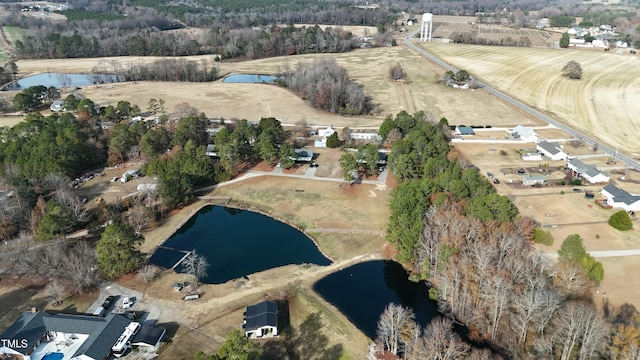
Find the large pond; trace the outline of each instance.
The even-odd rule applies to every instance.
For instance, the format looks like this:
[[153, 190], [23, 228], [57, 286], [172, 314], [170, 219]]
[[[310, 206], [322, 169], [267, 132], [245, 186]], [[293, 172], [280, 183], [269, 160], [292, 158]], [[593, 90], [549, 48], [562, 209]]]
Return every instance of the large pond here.
[[331, 263], [318, 249], [310, 238], [295, 228], [258, 213], [219, 206], [207, 206], [202, 209], [160, 247], [156, 251], [150, 259], [151, 263], [170, 269], [189, 251], [195, 250], [199, 254], [205, 256], [209, 264], [207, 277], [202, 281], [206, 283], [219, 284], [265, 270], [290, 264], [314, 264], [325, 266]]
[[73, 74], [51, 73], [40, 73], [42, 74], [33, 75], [16, 81], [6, 86], [4, 90], [20, 90], [39, 85], [50, 87], [52, 86], [57, 88], [86, 86], [91, 85], [112, 83], [125, 81], [125, 77], [121, 75], [103, 74]]
[[385, 307], [391, 302], [412, 308], [415, 314], [417, 323], [424, 327], [435, 317], [439, 315], [436, 302], [429, 299], [427, 286], [423, 282], [417, 283], [410, 281], [407, 273], [399, 263], [391, 261], [376, 260], [357, 264], [326, 276], [317, 282], [314, 286], [314, 290], [335, 306], [357, 327], [373, 340], [376, 336], [377, 322]]
[[233, 74], [224, 78], [222, 82], [229, 83], [274, 83], [278, 77], [276, 76], [255, 74]]

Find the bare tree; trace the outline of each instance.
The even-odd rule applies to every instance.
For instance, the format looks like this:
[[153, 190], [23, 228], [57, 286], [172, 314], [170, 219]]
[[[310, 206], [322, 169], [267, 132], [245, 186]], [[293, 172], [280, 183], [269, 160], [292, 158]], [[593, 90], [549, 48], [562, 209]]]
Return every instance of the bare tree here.
[[141, 204], [135, 204], [127, 211], [126, 216], [128, 223], [132, 226], [136, 233], [139, 233], [151, 223], [154, 219], [154, 215], [152, 210], [145, 206]]
[[444, 318], [438, 317], [433, 319], [429, 325], [425, 328], [421, 339], [418, 359], [432, 359], [447, 360], [462, 359], [470, 352], [470, 346], [462, 341], [457, 334], [452, 331], [452, 321]]
[[142, 281], [146, 283], [150, 282], [152, 280], [156, 277], [159, 272], [159, 268], [157, 266], [151, 265], [147, 265], [143, 266], [138, 272], [138, 278]]
[[416, 317], [411, 309], [392, 303], [391, 303], [386, 306], [377, 323], [377, 341], [381, 344], [383, 349], [397, 355], [402, 345], [400, 334], [401, 334], [402, 330]]
[[73, 293], [82, 293], [96, 284], [97, 278], [95, 271], [96, 267], [96, 257], [94, 249], [85, 241], [77, 241], [67, 252], [63, 262], [64, 266], [63, 270], [60, 275], [64, 277], [72, 288]]
[[184, 272], [193, 277], [196, 284], [207, 275], [207, 269], [209, 265], [206, 259], [202, 256], [196, 253], [195, 249], [183, 262]]
[[46, 296], [50, 297], [54, 306], [60, 305], [61, 299], [65, 292], [65, 289], [61, 282], [57, 279], [55, 279], [46, 286], [45, 291]]
[[403, 69], [399, 63], [396, 63], [395, 65], [390, 68], [390, 76], [393, 81], [398, 81], [405, 78], [405, 73]]
[[67, 187], [71, 180], [65, 175], [61, 173], [57, 172], [53, 172], [51, 173], [47, 173], [44, 178], [45, 189], [58, 190]]

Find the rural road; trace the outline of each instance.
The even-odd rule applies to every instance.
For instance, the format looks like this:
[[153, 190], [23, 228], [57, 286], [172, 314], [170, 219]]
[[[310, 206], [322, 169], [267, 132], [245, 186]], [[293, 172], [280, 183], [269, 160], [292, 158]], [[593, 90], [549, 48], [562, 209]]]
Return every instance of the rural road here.
[[[476, 80], [480, 86], [491, 94], [518, 108], [527, 113], [557, 127], [576, 138], [581, 139], [589, 146], [597, 146], [599, 150], [612, 157], [615, 157], [617, 161], [623, 162], [633, 169], [640, 170], [640, 163], [630, 157], [620, 153], [615, 149], [611, 148], [564, 124], [503, 93], [486, 84]], [[456, 73], [457, 69], [425, 50], [420, 48], [412, 43], [411, 40], [420, 30], [415, 30], [403, 39], [406, 46], [440, 66]]]
[[627, 256], [636, 256], [640, 255], [640, 249], [631, 249], [629, 250], [620, 250], [598, 251], [589, 251], [589, 254], [596, 258], [616, 257]]

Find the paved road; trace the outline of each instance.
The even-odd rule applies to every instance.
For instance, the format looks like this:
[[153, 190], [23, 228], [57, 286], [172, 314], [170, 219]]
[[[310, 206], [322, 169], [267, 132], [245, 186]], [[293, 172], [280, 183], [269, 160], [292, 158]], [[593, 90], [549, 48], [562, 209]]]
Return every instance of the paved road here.
[[[513, 98], [495, 89], [488, 85], [476, 80], [480, 86], [490, 93], [526, 112], [546, 122], [555, 126], [576, 138], [581, 138], [589, 146], [597, 146], [599, 150], [611, 156], [615, 156], [617, 160], [627, 164], [630, 168], [640, 170], [640, 163], [628, 156], [618, 152], [614, 149], [602, 144], [598, 141], [588, 137], [587, 135], [575, 130], [564, 124], [536, 110]], [[423, 49], [418, 47], [411, 42], [412, 37], [420, 30], [416, 30], [405, 37], [404, 42], [409, 48], [447, 70], [456, 72], [457, 69], [428, 52]]]
[[589, 251], [589, 254], [596, 258], [616, 257], [627, 256], [636, 256], [640, 255], [640, 249], [632, 249], [630, 250], [620, 250], [598, 251]]

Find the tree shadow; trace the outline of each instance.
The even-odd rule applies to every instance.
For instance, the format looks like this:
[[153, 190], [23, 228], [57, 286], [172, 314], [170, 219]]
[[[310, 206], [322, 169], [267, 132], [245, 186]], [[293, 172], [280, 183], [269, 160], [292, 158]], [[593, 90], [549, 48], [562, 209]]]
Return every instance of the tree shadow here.
[[3, 311], [0, 317], [0, 328], [7, 328], [25, 312], [34, 307], [38, 310], [42, 309], [48, 304], [48, 299], [42, 297], [33, 299], [33, 297], [43, 290], [44, 285], [31, 285], [11, 291], [0, 295], [0, 307]]
[[330, 346], [327, 336], [322, 333], [323, 327], [322, 321], [320, 313], [314, 313], [309, 315], [299, 327], [290, 327], [283, 335], [281, 339], [274, 339], [267, 342], [263, 348], [263, 359], [312, 360], [334, 360], [340, 358], [344, 350], [341, 344]]

